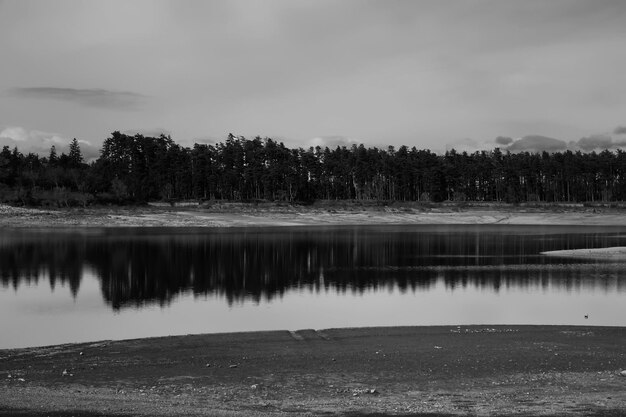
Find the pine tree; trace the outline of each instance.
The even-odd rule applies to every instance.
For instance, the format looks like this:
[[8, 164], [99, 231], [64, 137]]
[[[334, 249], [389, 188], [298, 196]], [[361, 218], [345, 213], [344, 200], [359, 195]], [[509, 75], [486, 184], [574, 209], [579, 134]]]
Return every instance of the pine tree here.
[[58, 162], [58, 158], [56, 150], [56, 148], [53, 144], [50, 149], [50, 151], [48, 161], [50, 165], [54, 165]]
[[80, 147], [76, 138], [74, 138], [70, 144], [69, 149], [69, 159], [71, 167], [78, 167], [84, 162]]

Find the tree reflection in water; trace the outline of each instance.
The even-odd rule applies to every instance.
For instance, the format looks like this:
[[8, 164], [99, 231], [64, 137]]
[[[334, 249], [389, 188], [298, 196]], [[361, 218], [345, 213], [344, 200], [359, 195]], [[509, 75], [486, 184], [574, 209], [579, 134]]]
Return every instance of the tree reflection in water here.
[[619, 246], [623, 240], [616, 232], [596, 231], [573, 233], [557, 228], [539, 230], [520, 227], [386, 227], [369, 227], [250, 229], [184, 229], [108, 229], [55, 232], [16, 231], [3, 233], [0, 239], [0, 278], [3, 284], [17, 289], [23, 284], [33, 285], [46, 278], [52, 288], [59, 284], [68, 284], [74, 297], [78, 293], [83, 272], [90, 269], [100, 280], [103, 298], [114, 309], [156, 303], [166, 305], [179, 294], [191, 292], [199, 296], [215, 295], [231, 303], [269, 301], [295, 289], [312, 292], [329, 291], [359, 293], [378, 290], [425, 291], [442, 280], [449, 289], [470, 286], [498, 291], [503, 287], [556, 287], [566, 291], [589, 288], [620, 292], [626, 290], [626, 281], [620, 278], [626, 271], [626, 264], [570, 260], [547, 259], [538, 254], [542, 251], [588, 247]]

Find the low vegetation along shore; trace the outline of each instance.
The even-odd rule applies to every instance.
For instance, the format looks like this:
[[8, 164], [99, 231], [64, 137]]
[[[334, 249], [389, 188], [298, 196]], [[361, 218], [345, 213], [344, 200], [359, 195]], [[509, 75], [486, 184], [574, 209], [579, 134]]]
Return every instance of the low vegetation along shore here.
[[521, 205], [499, 204], [449, 204], [393, 203], [384, 205], [373, 202], [367, 203], [348, 201], [327, 201], [308, 205], [292, 205], [275, 203], [248, 204], [224, 202], [203, 203], [191, 202], [174, 206], [161, 203], [139, 206], [106, 206], [82, 208], [43, 209], [0, 205], [0, 227], [203, 227], [357, 225], [392, 224], [500, 224], [523, 225], [604, 225], [626, 226], [626, 208], [614, 205], [550, 204]]
[[626, 328], [597, 327], [508, 326], [432, 327], [310, 330], [204, 335], [113, 341], [0, 351], [0, 415], [29, 416], [66, 416], [75, 415], [149, 416], [198, 415], [234, 416], [245, 415], [427, 415], [431, 416], [462, 415], [622, 416], [626, 410]]

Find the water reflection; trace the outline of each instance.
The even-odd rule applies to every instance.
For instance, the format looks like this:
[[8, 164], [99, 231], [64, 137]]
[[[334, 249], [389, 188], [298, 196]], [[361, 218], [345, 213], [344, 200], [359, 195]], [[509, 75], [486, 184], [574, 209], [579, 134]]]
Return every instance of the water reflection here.
[[581, 290], [626, 291], [626, 280], [621, 278], [626, 270], [626, 264], [545, 258], [538, 252], [551, 250], [625, 245], [626, 238], [615, 229], [589, 229], [583, 232], [560, 228], [496, 227], [386, 227], [319, 229], [304, 228], [267, 230], [261, 229], [200, 230], [158, 229], [151, 230], [115, 229], [69, 232], [3, 231], [0, 240], [0, 279], [5, 287], [37, 284], [47, 279], [51, 287], [67, 283], [74, 297], [78, 294], [84, 270], [91, 271], [99, 280], [103, 299], [115, 310], [130, 306], [138, 307], [150, 304], [166, 305], [182, 293], [223, 298], [230, 304], [269, 301], [293, 290], [363, 294], [367, 291], [398, 289], [402, 292], [425, 291], [442, 281], [450, 291], [468, 286], [499, 291], [503, 288], [556, 288], [566, 291]]

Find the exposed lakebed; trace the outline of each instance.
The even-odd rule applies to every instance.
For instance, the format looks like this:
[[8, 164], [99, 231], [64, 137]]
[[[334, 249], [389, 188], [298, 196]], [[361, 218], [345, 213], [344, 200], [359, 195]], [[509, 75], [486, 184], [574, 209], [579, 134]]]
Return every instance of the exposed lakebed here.
[[599, 227], [480, 225], [394, 226], [362, 226], [203, 229], [187, 228], [96, 228], [55, 230], [3, 229], [0, 236], [0, 348], [178, 334], [263, 330], [370, 326], [488, 324], [572, 324], [626, 326], [626, 263], [617, 258], [607, 260], [549, 257], [540, 254], [547, 251], [626, 246], [626, 227]]

